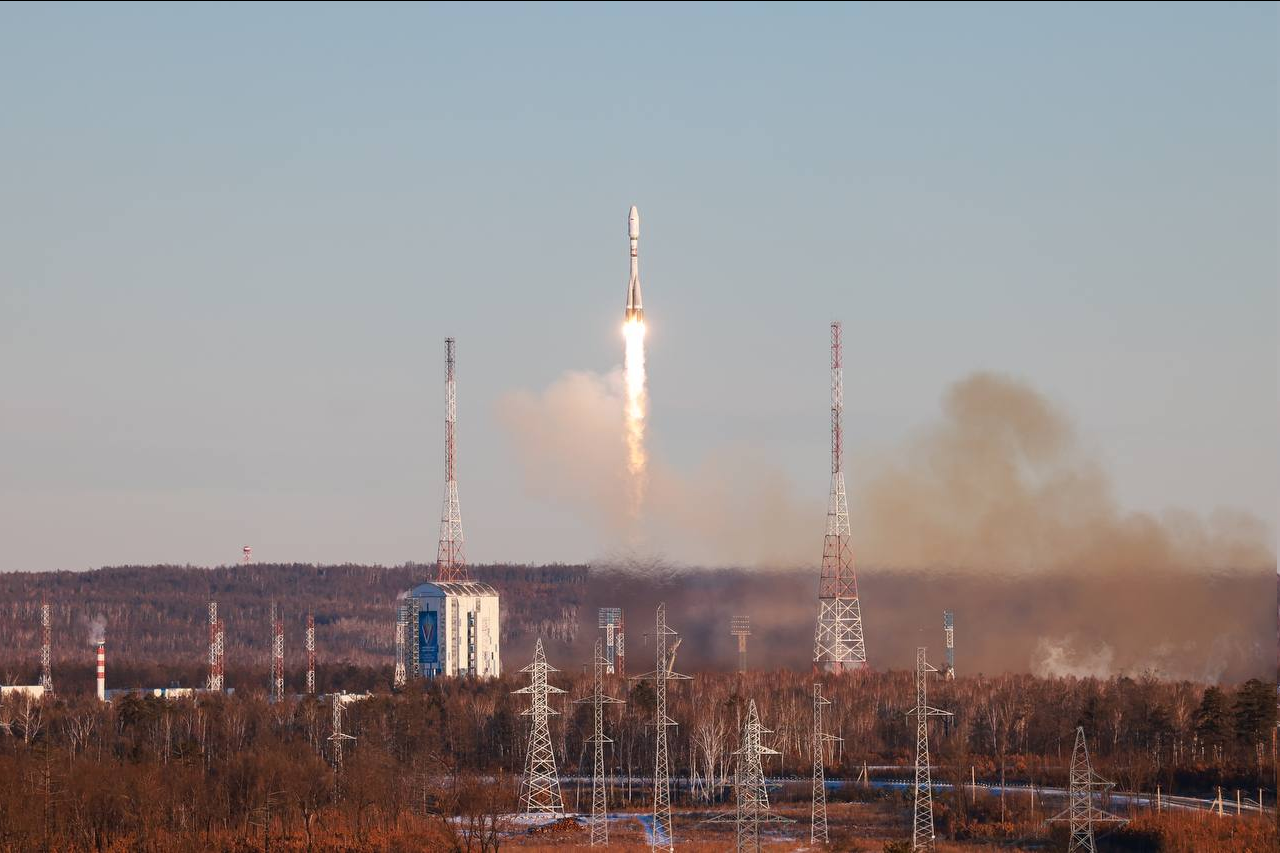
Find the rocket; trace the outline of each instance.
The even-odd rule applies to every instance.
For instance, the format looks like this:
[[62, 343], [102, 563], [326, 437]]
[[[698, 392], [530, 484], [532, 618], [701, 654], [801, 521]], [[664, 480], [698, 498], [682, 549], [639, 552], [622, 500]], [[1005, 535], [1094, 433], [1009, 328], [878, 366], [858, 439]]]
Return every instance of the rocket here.
[[638, 271], [638, 253], [639, 217], [637, 208], [633, 206], [629, 210], [628, 229], [630, 245], [630, 273], [626, 300], [625, 319], [629, 321], [634, 319], [643, 323], [643, 310], [641, 292]]

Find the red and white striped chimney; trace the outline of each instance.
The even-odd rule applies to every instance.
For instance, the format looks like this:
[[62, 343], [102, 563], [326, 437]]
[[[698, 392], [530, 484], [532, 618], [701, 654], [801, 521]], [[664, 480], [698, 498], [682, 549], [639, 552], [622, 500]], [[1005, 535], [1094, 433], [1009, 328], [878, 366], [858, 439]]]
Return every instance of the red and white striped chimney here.
[[106, 701], [105, 676], [105, 641], [99, 641], [96, 646], [97, 668], [97, 698], [101, 701]]

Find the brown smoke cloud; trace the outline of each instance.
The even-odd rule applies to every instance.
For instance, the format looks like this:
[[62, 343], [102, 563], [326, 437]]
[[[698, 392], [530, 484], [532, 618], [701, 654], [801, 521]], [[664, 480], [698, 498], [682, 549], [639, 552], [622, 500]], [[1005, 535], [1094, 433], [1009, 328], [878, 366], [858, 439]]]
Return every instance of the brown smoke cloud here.
[[[889, 454], [847, 466], [868, 651], [877, 668], [910, 666], [916, 644], [941, 649], [941, 610], [955, 610], [965, 671], [1032, 671], [1046, 675], [1156, 672], [1167, 677], [1232, 680], [1266, 673], [1274, 636], [1275, 559], [1264, 523], [1246, 514], [1224, 511], [1205, 517], [1175, 509], [1158, 516], [1118, 508], [1103, 466], [1081, 448], [1069, 419], [1038, 392], [1014, 378], [978, 372], [947, 389], [940, 419]], [[658, 599], [666, 599], [673, 624], [693, 633], [683, 652], [692, 666], [730, 668], [736, 658], [727, 623], [732, 614], [752, 616], [756, 665], [807, 667], [816, 607], [816, 573], [826, 501], [799, 497], [781, 470], [727, 447], [692, 471], [678, 471], [653, 459], [647, 517], [629, 564], [613, 560], [593, 578], [581, 621], [584, 639], [594, 636], [595, 606], [624, 606], [635, 638], [644, 633]], [[531, 484], [583, 511], [615, 535], [628, 531], [619, 379], [571, 373], [540, 395], [513, 394], [501, 404]], [[752, 566], [753, 571], [685, 571], [644, 562], [645, 542], [663, 542], [662, 554], [684, 565]]]

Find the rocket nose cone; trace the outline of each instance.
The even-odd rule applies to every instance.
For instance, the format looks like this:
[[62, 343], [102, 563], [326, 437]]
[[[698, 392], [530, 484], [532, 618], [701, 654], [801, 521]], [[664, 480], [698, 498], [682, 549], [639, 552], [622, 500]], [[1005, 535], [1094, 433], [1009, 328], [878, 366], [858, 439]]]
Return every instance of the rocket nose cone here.
[[634, 239], [638, 238], [639, 232], [639, 216], [637, 207], [631, 206], [629, 213], [629, 234], [630, 238]]

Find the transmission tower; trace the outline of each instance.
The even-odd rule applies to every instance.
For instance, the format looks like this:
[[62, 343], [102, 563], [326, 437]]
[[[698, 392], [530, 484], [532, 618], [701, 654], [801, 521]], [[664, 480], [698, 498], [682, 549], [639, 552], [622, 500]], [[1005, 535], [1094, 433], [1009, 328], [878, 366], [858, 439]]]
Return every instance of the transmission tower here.
[[613, 741], [604, 735], [604, 704], [624, 704], [624, 701], [604, 695], [604, 674], [610, 670], [609, 662], [602, 649], [602, 640], [597, 638], [594, 648], [593, 661], [593, 691], [590, 696], [575, 701], [579, 703], [591, 703], [593, 710], [593, 737], [588, 741], [593, 747], [592, 806], [589, 824], [591, 846], [608, 845], [608, 825], [607, 794], [604, 771], [604, 745]]
[[314, 614], [308, 610], [305, 635], [305, 648], [307, 656], [306, 691], [308, 695], [316, 695], [316, 680], [315, 676], [316, 662], [315, 629]]
[[944, 629], [946, 661], [944, 671], [944, 677], [948, 680], [954, 680], [956, 674], [955, 669], [954, 626], [954, 618], [953, 611], [944, 611]]
[[455, 338], [446, 338], [446, 405], [445, 428], [446, 476], [437, 560], [436, 581], [464, 581], [468, 579], [463, 550], [463, 538], [455, 464], [456, 442], [456, 418], [457, 412], [455, 366]]
[[927, 705], [927, 681], [929, 673], [937, 673], [937, 669], [927, 663], [925, 647], [918, 647], [916, 657], [916, 706], [906, 714], [916, 716], [917, 736], [914, 797], [913, 835], [912, 850], [933, 850], [934, 830], [932, 806], [932, 790], [927, 721], [930, 716], [952, 716], [951, 712], [933, 708]]
[[405, 687], [407, 679], [405, 661], [406, 650], [405, 631], [405, 621], [399, 614], [395, 626], [395, 650], [396, 658], [393, 679], [393, 686], [397, 688]]
[[343, 764], [343, 741], [356, 739], [352, 736], [344, 733], [343, 728], [342, 714], [343, 708], [342, 695], [336, 692], [331, 694], [332, 708], [332, 732], [329, 738], [332, 750], [332, 760], [334, 771], [334, 783], [335, 795], [340, 795]]
[[53, 692], [53, 686], [51, 666], [51, 605], [44, 601], [41, 607], [41, 623], [42, 635], [41, 658], [41, 676], [40, 683], [44, 693], [50, 696]]
[[828, 744], [843, 740], [838, 736], [826, 733], [823, 723], [823, 708], [832, 703], [822, 695], [821, 684], [814, 683], [813, 733], [813, 780], [811, 822], [811, 844], [829, 844], [826, 804], [826, 796], [824, 763]]
[[283, 701], [284, 697], [284, 627], [277, 602], [272, 602], [271, 607], [272, 639], [271, 684], [271, 701], [278, 703]]
[[668, 728], [678, 724], [667, 715], [667, 681], [689, 678], [674, 671], [674, 658], [680, 642], [678, 637], [668, 653], [668, 638], [678, 634], [667, 626], [665, 603], [660, 603], [657, 609], [655, 633], [655, 671], [637, 678], [654, 681], [656, 694], [655, 723], [656, 732], [653, 823], [650, 844], [652, 850], [663, 849], [671, 852], [674, 848], [670, 800], [670, 764], [668, 752]]
[[836, 673], [865, 669], [867, 665], [860, 606], [851, 543], [851, 533], [843, 469], [843, 393], [841, 324], [834, 321], [831, 325], [831, 425], [832, 474], [819, 593], [819, 611], [815, 641], [814, 668]]
[[207, 687], [209, 691], [220, 692], [224, 689], [224, 633], [223, 624], [219, 618], [217, 602], [211, 600], [208, 604], [209, 646], [209, 673]]
[[742, 747], [734, 753], [738, 756], [736, 772], [735, 796], [736, 802], [736, 853], [757, 853], [760, 849], [760, 826], [762, 822], [779, 821], [783, 819], [770, 813], [767, 790], [762, 767], [762, 756], [779, 754], [776, 750], [766, 747], [762, 741], [762, 735], [770, 732], [760, 722], [754, 699], [749, 701], [747, 716], [743, 726]]
[[531, 717], [530, 735], [521, 795], [525, 813], [532, 814], [561, 815], [564, 810], [548, 723], [549, 716], [559, 714], [548, 706], [548, 694], [566, 692], [547, 683], [548, 673], [558, 671], [547, 663], [540, 637], [536, 643], [533, 663], [520, 670], [531, 675], [531, 685], [513, 692], [531, 695], [531, 708], [521, 714]]
[[1094, 825], [1100, 823], [1124, 823], [1128, 820], [1095, 808], [1093, 802], [1093, 791], [1104, 791], [1114, 787], [1114, 783], [1104, 780], [1093, 772], [1089, 758], [1084, 728], [1080, 726], [1077, 730], [1070, 772], [1068, 808], [1048, 821], [1053, 822], [1068, 822], [1070, 829], [1068, 852], [1096, 853]]
[[747, 668], [747, 637], [751, 635], [749, 617], [745, 616], [736, 616], [731, 618], [731, 635], [737, 637], [739, 661], [738, 668], [739, 673], [745, 673]]

